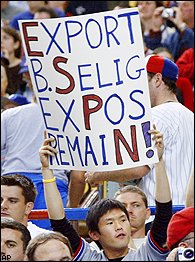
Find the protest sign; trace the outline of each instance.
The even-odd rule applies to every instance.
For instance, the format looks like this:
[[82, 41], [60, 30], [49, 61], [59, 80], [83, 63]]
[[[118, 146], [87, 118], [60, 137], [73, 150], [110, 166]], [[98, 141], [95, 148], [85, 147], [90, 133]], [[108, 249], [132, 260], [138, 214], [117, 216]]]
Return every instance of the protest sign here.
[[150, 136], [147, 132], [151, 127], [151, 111], [143, 44], [139, 14], [137, 8], [130, 8], [79, 16], [37, 20], [25, 20], [19, 21], [21, 35], [34, 91], [41, 108], [48, 135], [56, 140], [52, 145], [58, 149], [58, 154], [50, 159], [50, 168], [93, 171], [104, 171], [121, 169], [154, 163], [158, 161], [157, 154]]

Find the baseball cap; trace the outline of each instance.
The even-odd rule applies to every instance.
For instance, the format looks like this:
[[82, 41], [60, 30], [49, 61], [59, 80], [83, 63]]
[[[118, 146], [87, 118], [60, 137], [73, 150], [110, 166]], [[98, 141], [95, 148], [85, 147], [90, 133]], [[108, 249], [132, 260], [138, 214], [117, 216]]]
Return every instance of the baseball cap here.
[[19, 105], [23, 105], [28, 104], [30, 103], [25, 96], [24, 96], [20, 94], [13, 94], [8, 97], [11, 101], [12, 101]]
[[170, 250], [175, 244], [176, 244], [180, 241], [187, 235], [191, 232], [194, 232], [194, 207], [187, 207], [179, 211], [174, 214], [169, 222], [167, 230], [167, 245]]
[[25, 72], [28, 72], [29, 71], [26, 59], [24, 56], [20, 64], [20, 69], [18, 73], [21, 74]]
[[165, 77], [172, 80], [177, 81], [178, 77], [178, 66], [171, 60], [165, 57], [164, 57], [157, 55], [150, 55], [146, 57], [146, 66], [147, 72], [154, 73], [154, 74], [159, 73], [161, 73], [163, 77]]

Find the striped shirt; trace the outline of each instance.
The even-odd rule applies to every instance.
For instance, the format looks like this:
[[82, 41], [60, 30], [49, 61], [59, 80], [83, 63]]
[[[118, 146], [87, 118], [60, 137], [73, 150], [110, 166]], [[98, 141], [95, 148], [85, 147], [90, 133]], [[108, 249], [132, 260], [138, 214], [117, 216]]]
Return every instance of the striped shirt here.
[[[188, 180], [194, 169], [194, 113], [185, 107], [181, 104], [176, 102], [169, 102], [153, 107], [152, 110], [153, 123], [155, 123], [156, 127], [163, 135], [165, 148], [163, 157], [165, 164], [165, 166], [169, 181], [172, 195], [173, 205], [184, 205], [185, 201], [185, 197], [187, 186]], [[151, 171], [147, 175], [143, 177], [139, 185], [146, 194], [148, 199], [148, 204], [154, 207], [155, 203], [154, 201], [155, 195], [155, 172], [154, 165], [150, 165]]]

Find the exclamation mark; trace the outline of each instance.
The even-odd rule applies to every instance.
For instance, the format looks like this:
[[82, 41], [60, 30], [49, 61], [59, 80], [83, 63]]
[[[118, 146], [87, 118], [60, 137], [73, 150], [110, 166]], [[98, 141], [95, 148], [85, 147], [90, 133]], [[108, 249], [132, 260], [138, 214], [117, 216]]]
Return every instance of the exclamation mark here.
[[[142, 123], [142, 129], [143, 133], [146, 146], [146, 148], [152, 147], [151, 146], [151, 136], [148, 132], [150, 129], [150, 122], [148, 121], [144, 123]], [[154, 155], [154, 151], [151, 149], [150, 149], [146, 152], [146, 156], [149, 158], [150, 158]]]

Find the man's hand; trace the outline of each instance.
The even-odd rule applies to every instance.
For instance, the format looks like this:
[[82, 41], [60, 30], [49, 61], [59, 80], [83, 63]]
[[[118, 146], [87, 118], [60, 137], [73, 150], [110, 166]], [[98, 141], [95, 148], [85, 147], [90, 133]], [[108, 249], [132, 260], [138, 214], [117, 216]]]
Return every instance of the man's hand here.
[[57, 150], [51, 146], [50, 147], [50, 143], [54, 141], [54, 139], [52, 138], [47, 138], [46, 131], [44, 131], [44, 142], [42, 146], [39, 150], [39, 154], [41, 163], [42, 164], [42, 168], [49, 168], [49, 162], [48, 158], [49, 154], [51, 156], [55, 156], [55, 155], [57, 152]]
[[103, 184], [103, 181], [95, 181], [94, 176], [95, 172], [89, 172], [89, 171], [85, 173], [85, 182], [89, 183], [92, 187], [95, 187], [101, 185], [99, 184]]
[[153, 130], [149, 130], [148, 133], [151, 133], [149, 134], [153, 135], [152, 141], [153, 140], [155, 140], [155, 145], [157, 149], [158, 153], [159, 161], [162, 157], [164, 152], [164, 148], [163, 135], [158, 131], [156, 129], [155, 125], [153, 125], [154, 130], [153, 128]]

